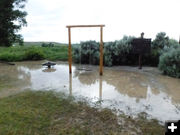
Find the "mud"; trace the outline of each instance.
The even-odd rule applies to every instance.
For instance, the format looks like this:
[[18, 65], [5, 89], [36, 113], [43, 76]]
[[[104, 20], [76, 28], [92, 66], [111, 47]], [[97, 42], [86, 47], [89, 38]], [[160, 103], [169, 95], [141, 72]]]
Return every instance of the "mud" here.
[[155, 118], [161, 121], [172, 120], [180, 119], [180, 79], [173, 78], [166, 76], [162, 75], [158, 69], [150, 67], [144, 67], [141, 71], [136, 67], [120, 66], [118, 67], [104, 68], [104, 75], [99, 77], [99, 66], [93, 66], [85, 65], [84, 64], [85, 68], [92, 69], [92, 71], [80, 71], [78, 65], [74, 65], [72, 68], [73, 74], [69, 75], [68, 69], [68, 64], [63, 62], [57, 62], [57, 65], [50, 69], [40, 66], [46, 61], [31, 61], [29, 62], [17, 62], [15, 66], [12, 66], [5, 64], [0, 63], [0, 98], [1, 98], [23, 91], [28, 89], [35, 90], [52, 90], [64, 92], [68, 94], [76, 96], [81, 96], [90, 99], [94, 102], [101, 101], [101, 106], [106, 107], [114, 108], [123, 112], [128, 115], [134, 116], [142, 112], [147, 113], [151, 118]]

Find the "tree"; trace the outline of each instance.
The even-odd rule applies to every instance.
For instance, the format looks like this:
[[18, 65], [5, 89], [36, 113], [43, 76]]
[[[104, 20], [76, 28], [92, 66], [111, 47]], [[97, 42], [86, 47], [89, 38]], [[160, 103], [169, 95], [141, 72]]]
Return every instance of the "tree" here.
[[22, 27], [27, 25], [26, 19], [25, 18], [27, 14], [27, 12], [23, 11], [23, 9], [25, 6], [25, 4], [26, 0], [0, 0], [0, 46], [11, 46], [13, 42], [18, 42], [21, 44], [23, 44], [23, 39], [21, 35], [16, 33], [22, 28]]

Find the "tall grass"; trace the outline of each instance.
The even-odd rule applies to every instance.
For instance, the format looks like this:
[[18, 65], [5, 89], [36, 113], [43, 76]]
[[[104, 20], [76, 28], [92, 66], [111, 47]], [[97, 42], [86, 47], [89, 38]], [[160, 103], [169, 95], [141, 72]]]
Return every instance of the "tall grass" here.
[[61, 46], [49, 47], [31, 46], [17, 46], [13, 47], [0, 47], [0, 60], [3, 61], [13, 62], [17, 61], [32, 60], [40, 60], [44, 59], [51, 60], [63, 60], [63, 61], [68, 59], [68, 47], [66, 46]]

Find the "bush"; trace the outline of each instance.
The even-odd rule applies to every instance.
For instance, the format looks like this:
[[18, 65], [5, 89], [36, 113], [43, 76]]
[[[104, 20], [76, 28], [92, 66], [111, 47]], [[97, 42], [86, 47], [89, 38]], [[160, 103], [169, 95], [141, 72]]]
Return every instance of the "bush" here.
[[3, 52], [5, 53], [1, 53], [0, 56], [0, 60], [5, 61], [10, 61], [8, 62], [12, 61], [10, 62], [17, 61], [22, 61], [23, 59], [23, 55], [18, 53], [19, 54], [13, 53]]
[[157, 34], [155, 39], [152, 43], [152, 48], [155, 49], [163, 49], [165, 46], [169, 46], [169, 37], [165, 35], [167, 34], [165, 32], [161, 32]]
[[45, 58], [45, 56], [43, 52], [41, 51], [43, 50], [38, 50], [38, 48], [34, 47], [32, 47], [28, 49], [25, 53], [25, 60], [41, 60]]
[[[131, 42], [133, 38], [134, 37], [130, 37], [124, 36], [122, 40], [111, 42], [104, 43], [104, 65], [107, 66], [118, 65], [123, 64], [130, 63], [133, 61], [128, 61], [129, 58], [128, 57], [131, 50]], [[87, 42], [82, 42], [78, 45], [74, 45], [73, 48], [73, 58], [75, 63], [90, 64], [95, 64], [95, 65], [99, 64], [99, 49], [100, 43], [99, 43], [95, 41], [85, 41]]]
[[149, 59], [149, 63], [152, 63], [149, 65], [153, 66], [157, 66], [159, 62], [159, 57], [165, 52], [169, 51], [171, 47], [172, 48], [173, 46], [173, 48], [178, 46], [179, 44], [176, 40], [172, 39], [171, 39], [167, 36], [165, 32], [161, 32], [157, 34], [155, 39], [153, 40], [151, 48], [151, 54], [147, 57], [151, 58]]
[[171, 48], [170, 51], [166, 52], [160, 56], [160, 61], [158, 66], [161, 71], [163, 71], [164, 74], [174, 77], [176, 77], [180, 78], [180, 47], [176, 47], [178, 48]]
[[42, 42], [41, 47], [54, 47], [54, 44], [52, 43], [43, 43]]
[[130, 53], [132, 48], [131, 47], [131, 42], [133, 38], [133, 37], [124, 36], [123, 39], [118, 41], [105, 43], [104, 46], [104, 63], [106, 66], [119, 65], [126, 64], [130, 64], [132, 62], [130, 58], [129, 60], [131, 54]]
[[63, 46], [49, 47], [31, 46], [15, 46], [13, 47], [0, 47], [0, 60], [3, 61], [13, 62], [17, 61], [32, 60], [42, 60], [43, 58], [45, 59], [54, 61], [55, 60], [68, 60], [68, 46]]
[[[131, 44], [131, 42], [134, 37], [128, 36], [124, 36], [123, 39], [114, 41], [115, 42], [108, 42], [104, 43], [104, 64], [105, 66], [122, 65], [138, 65], [138, 56], [137, 54], [133, 54]], [[142, 64], [145, 65], [151, 66], [155, 66], [157, 67], [159, 63], [159, 57], [173, 48], [179, 48], [179, 44], [176, 40], [172, 39], [168, 39], [170, 38], [163, 32], [157, 34], [155, 40], [152, 42], [151, 47], [151, 52], [152, 53], [143, 55], [142, 60]], [[74, 50], [73, 55], [74, 61], [75, 63], [90, 64], [99, 64], [99, 43], [94, 41], [88, 41], [86, 42], [82, 42], [78, 45], [74, 45], [73, 48]]]
[[73, 58], [75, 63], [89, 64], [93, 64], [95, 65], [99, 64], [99, 43], [95, 41], [87, 41], [85, 42], [81, 42], [80, 44], [74, 45], [73, 46]]

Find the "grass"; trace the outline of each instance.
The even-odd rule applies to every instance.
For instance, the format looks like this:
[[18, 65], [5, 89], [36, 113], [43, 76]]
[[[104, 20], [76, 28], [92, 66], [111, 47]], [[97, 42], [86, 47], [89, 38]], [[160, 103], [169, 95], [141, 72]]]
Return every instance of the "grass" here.
[[68, 46], [60, 46], [50, 47], [32, 46], [16, 46], [12, 47], [0, 47], [0, 60], [2, 61], [13, 62], [18, 61], [35, 60], [40, 60], [45, 59], [54, 61], [59, 60], [60, 60], [64, 61], [68, 59]]
[[164, 129], [157, 121], [153, 120], [148, 120], [144, 117], [140, 117], [136, 119], [133, 119], [123, 115], [118, 116], [112, 113], [112, 111], [108, 109], [104, 109], [100, 110], [94, 107], [90, 107], [84, 102], [76, 102], [71, 98], [66, 97], [63, 93], [43, 92], [39, 91], [37, 92], [27, 91], [16, 95], [4, 98], [0, 100], [0, 135], [125, 135], [129, 134], [148, 135], [163, 135]]

